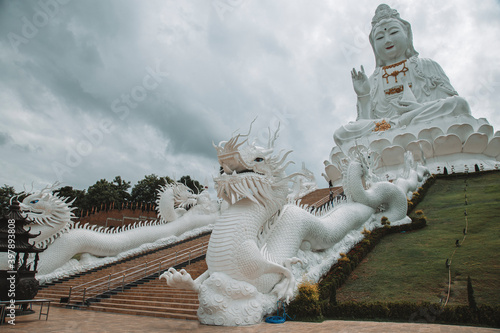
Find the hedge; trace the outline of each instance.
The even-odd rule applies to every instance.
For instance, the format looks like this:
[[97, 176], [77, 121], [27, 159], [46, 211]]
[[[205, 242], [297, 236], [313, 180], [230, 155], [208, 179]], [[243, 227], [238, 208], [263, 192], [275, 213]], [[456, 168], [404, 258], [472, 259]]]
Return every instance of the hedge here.
[[439, 323], [469, 325], [483, 325], [493, 327], [500, 327], [500, 306], [492, 306], [484, 305], [478, 306], [476, 310], [466, 305], [456, 306], [448, 306], [443, 308], [438, 304], [426, 303], [428, 302], [418, 303], [402, 302], [398, 303], [388, 302], [379, 302], [369, 303], [361, 302], [357, 303], [353, 302], [347, 302], [339, 304], [333, 305], [328, 304], [322, 308], [324, 317], [330, 319], [358, 320], [360, 319], [400, 321], [419, 323]]

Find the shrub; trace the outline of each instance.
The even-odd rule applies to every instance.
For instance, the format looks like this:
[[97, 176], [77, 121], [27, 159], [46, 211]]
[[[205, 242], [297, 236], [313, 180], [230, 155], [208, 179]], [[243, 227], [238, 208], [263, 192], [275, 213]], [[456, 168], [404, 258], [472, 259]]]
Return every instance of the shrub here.
[[476, 312], [472, 311], [468, 306], [449, 306], [442, 308], [437, 304], [432, 304], [427, 302], [419, 303], [402, 302], [398, 303], [386, 302], [364, 303], [366, 302], [347, 302], [327, 307], [325, 313], [325, 317], [329, 319], [348, 319], [365, 320], [370, 319], [389, 320], [404, 321], [418, 323], [434, 323], [486, 325], [493, 327], [500, 327], [500, 306], [491, 306], [483, 305], [479, 306]]
[[296, 318], [308, 320], [318, 320], [322, 317], [322, 313], [320, 303], [320, 289], [318, 284], [314, 284], [307, 280], [304, 280], [298, 287], [298, 293], [294, 300], [288, 305], [287, 310], [292, 316], [296, 316]]
[[345, 253], [340, 253], [341, 258], [338, 259], [339, 262], [343, 262], [348, 263], [350, 262], [350, 260], [346, 255]]

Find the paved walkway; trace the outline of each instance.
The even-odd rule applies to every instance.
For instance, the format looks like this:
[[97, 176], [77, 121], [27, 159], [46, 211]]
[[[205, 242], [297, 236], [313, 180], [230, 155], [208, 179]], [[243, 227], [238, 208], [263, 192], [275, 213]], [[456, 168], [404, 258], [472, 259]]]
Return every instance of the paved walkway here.
[[0, 332], [16, 332], [21, 333], [70, 332], [74, 333], [83, 332], [97, 332], [101, 333], [110, 332], [139, 332], [143, 333], [150, 332], [241, 332], [245, 333], [258, 332], [285, 332], [289, 333], [298, 332], [312, 332], [316, 333], [323, 332], [364, 332], [377, 332], [432, 333], [436, 332], [443, 333], [458, 333], [473, 332], [484, 333], [489, 332], [500, 333], [498, 329], [429, 324], [405, 323], [358, 322], [348, 321], [325, 321], [321, 323], [309, 323], [288, 321], [283, 324], [270, 324], [264, 323], [248, 327], [218, 327], [202, 325], [194, 321], [179, 320], [140, 316], [125, 315], [90, 311], [79, 311], [51, 306], [48, 320], [38, 320], [38, 305], [32, 307], [37, 313], [31, 315], [16, 317], [15, 326], [6, 323], [0, 327]]

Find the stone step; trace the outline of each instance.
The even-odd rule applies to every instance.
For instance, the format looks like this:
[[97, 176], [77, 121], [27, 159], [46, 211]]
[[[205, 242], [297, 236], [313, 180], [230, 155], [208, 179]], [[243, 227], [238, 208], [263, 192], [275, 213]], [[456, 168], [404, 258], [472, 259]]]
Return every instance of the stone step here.
[[175, 296], [179, 296], [198, 295], [192, 291], [188, 290], [174, 289], [176, 290], [161, 289], [154, 291], [149, 291], [143, 292], [145, 291], [136, 290], [134, 288], [126, 290], [122, 291], [116, 291], [108, 294], [113, 297], [125, 295], [124, 296], [130, 295], [131, 296], [159, 296], [164, 297]]
[[62, 297], [68, 297], [68, 292], [48, 292], [44, 293], [38, 293], [36, 296], [36, 298], [42, 299], [43, 298], [51, 298], [58, 299], [58, 300]]
[[162, 313], [174, 313], [181, 314], [196, 315], [198, 306], [192, 307], [193, 308], [171, 307], [167, 306], [167, 304], [163, 304], [160, 306], [146, 305], [128, 304], [124, 304], [113, 306], [113, 303], [104, 303], [98, 302], [100, 303], [95, 303], [90, 306], [89, 305], [89, 309], [95, 309], [101, 307], [108, 309], [113, 309], [111, 308], [117, 309], [133, 311], [146, 311]]
[[[101, 311], [105, 307], [109, 311], [115, 311], [121, 313], [134, 313], [157, 316], [159, 311], [166, 311], [170, 314], [175, 314], [177, 319], [180, 313], [186, 315], [186, 319], [190, 319], [195, 320], [197, 317], [196, 312], [199, 305], [198, 296], [196, 292], [192, 291], [188, 291], [171, 288], [166, 285], [165, 281], [155, 278], [116, 294], [109, 295], [109, 298], [101, 298], [99, 302], [95, 302], [90, 305], [89, 309], [97, 310]], [[206, 262], [203, 260], [194, 263], [186, 267], [187, 272], [192, 272], [194, 279], [206, 270]], [[146, 314], [147, 310], [153, 314]]]
[[[197, 294], [190, 290], [185, 290], [168, 287], [164, 280], [160, 281], [157, 279], [146, 281], [142, 284], [136, 285], [127, 285], [123, 291], [119, 290], [110, 290], [109, 295], [96, 296], [99, 298], [104, 298], [108, 299], [111, 297], [117, 297], [119, 294], [121, 298], [142, 296], [151, 297], [160, 297], [164, 299], [170, 297], [182, 298], [183, 297], [193, 298], [197, 299]], [[46, 291], [36, 296], [38, 297], [47, 296], [47, 298], [54, 298], [58, 300], [64, 297], [68, 297], [68, 291], [62, 291], [54, 292]], [[75, 297], [72, 297], [71, 301], [72, 305], [77, 305], [77, 303], [81, 303], [81, 294]]]
[[98, 304], [100, 303], [95, 303], [88, 307], [89, 310], [93, 310], [109, 312], [127, 313], [131, 314], [142, 315], [150, 315], [156, 317], [162, 317], [166, 315], [174, 315], [179, 317], [183, 316], [187, 316], [195, 320], [197, 319], [197, 309], [188, 309], [168, 307], [163, 306], [159, 307], [149, 306], [143, 306], [122, 304], [118, 306], [111, 307], [108, 303]]
[[154, 295], [158, 293], [159, 294], [177, 294], [182, 292], [186, 292], [186, 290], [179, 289], [176, 291], [170, 291], [166, 289], [167, 286], [165, 282], [165, 284], [157, 287], [158, 288], [148, 287], [148, 286], [132, 288], [127, 290], [124, 290], [124, 293], [129, 294], [147, 294]]
[[132, 315], [157, 317], [178, 319], [193, 320], [197, 320], [198, 318], [196, 312], [191, 313], [187, 313], [169, 312], [165, 310], [163, 311], [155, 311], [138, 309], [130, 310], [132, 309], [113, 308], [109, 308], [98, 306], [93, 306], [88, 310], [107, 312], [126, 314]]
[[124, 291], [122, 294], [131, 295], [163, 295], [161, 296], [168, 295], [184, 294], [187, 292], [192, 292], [189, 290], [185, 290], [179, 289], [175, 291], [171, 291], [165, 288], [168, 286], [164, 284], [165, 285], [158, 288], [132, 288]]
[[186, 301], [187, 302], [198, 301], [198, 295], [194, 292], [191, 293], [187, 290], [186, 293], [172, 294], [168, 294], [164, 296], [156, 294], [155, 296], [142, 294], [138, 295], [132, 295], [128, 293], [126, 294], [121, 293], [113, 296], [112, 299], [120, 302], [129, 301], [127, 300], [134, 301], [145, 301], [150, 300], [159, 302], [164, 301], [167, 299], [170, 301], [178, 302], [178, 303]]
[[198, 308], [199, 304], [198, 300], [191, 300], [188, 302], [176, 302], [168, 300], [155, 301], [149, 300], [135, 300], [129, 299], [125, 302], [119, 299], [117, 300], [112, 298], [110, 299], [102, 299], [101, 301], [93, 303], [91, 305], [111, 307], [130, 308], [140, 308], [144, 309], [149, 308], [163, 308], [167, 309], [172, 308], [179, 309], [195, 310]]

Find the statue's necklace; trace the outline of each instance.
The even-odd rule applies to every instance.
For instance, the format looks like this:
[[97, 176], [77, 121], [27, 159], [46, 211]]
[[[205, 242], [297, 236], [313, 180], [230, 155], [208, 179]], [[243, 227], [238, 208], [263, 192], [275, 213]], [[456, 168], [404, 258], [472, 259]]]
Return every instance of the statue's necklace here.
[[[392, 76], [395, 78], [395, 83], [399, 82], [398, 81], [397, 77], [399, 73], [403, 73], [405, 77], [406, 75], [407, 70], [408, 72], [408, 68], [406, 66], [406, 59], [402, 61], [388, 66], [383, 66], [382, 69], [384, 70], [384, 74], [381, 77], [386, 79], [386, 83], [389, 84], [389, 77]], [[395, 68], [401, 65], [403, 65], [402, 69], [398, 70], [395, 70], [390, 73], [387, 72], [388, 68], [389, 69]]]

